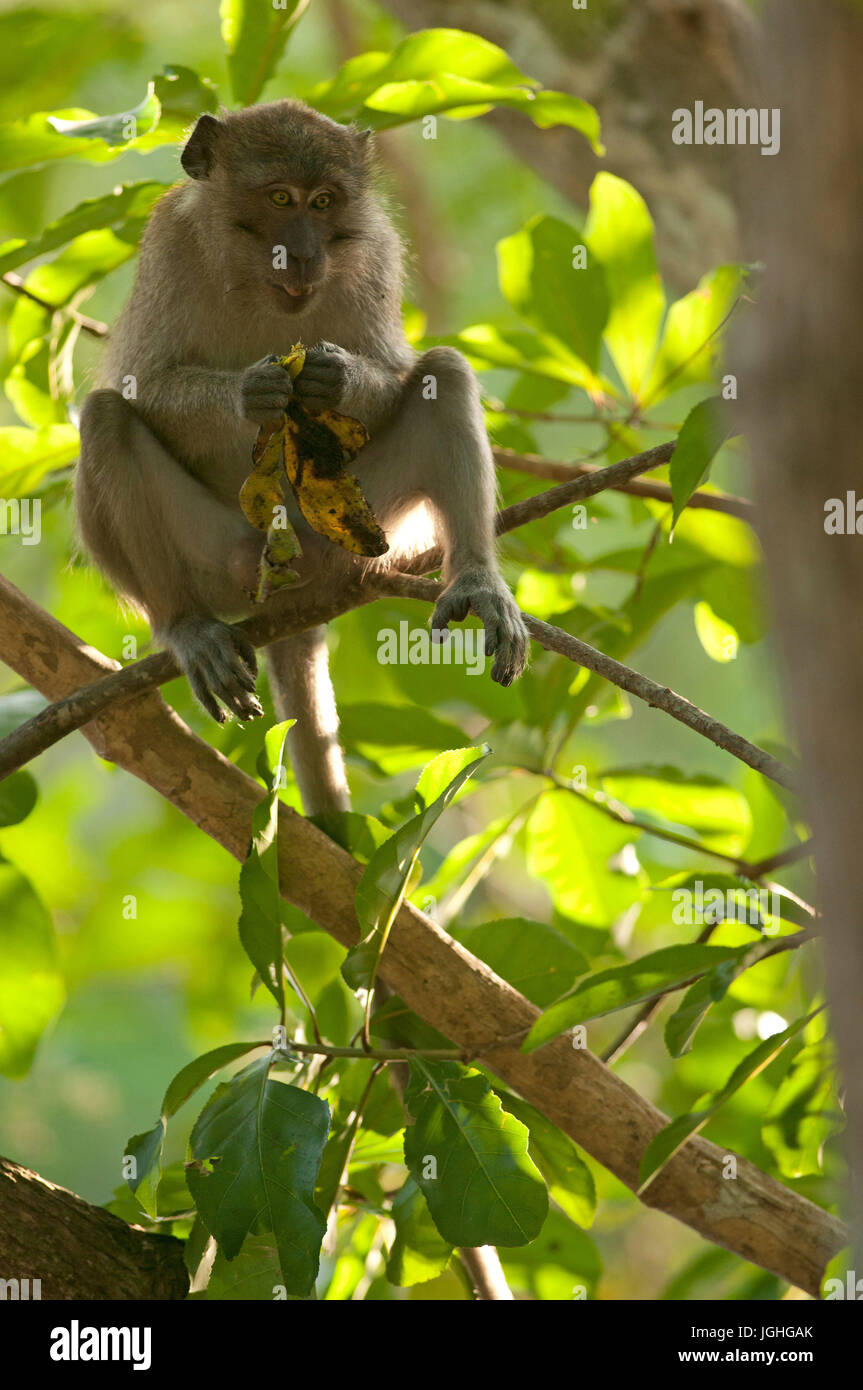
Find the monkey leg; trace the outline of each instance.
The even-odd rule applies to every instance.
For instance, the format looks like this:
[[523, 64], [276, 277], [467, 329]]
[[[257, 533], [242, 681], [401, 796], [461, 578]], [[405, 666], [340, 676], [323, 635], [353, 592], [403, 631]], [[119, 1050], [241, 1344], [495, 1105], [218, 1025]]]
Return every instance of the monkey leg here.
[[145, 609], [155, 633], [172, 650], [203, 706], [221, 723], [225, 717], [217, 698], [242, 719], [263, 713], [253, 693], [257, 666], [254, 650], [244, 637], [216, 618], [215, 613], [231, 615], [249, 608], [244, 586], [250, 587], [263, 540], [239, 512], [230, 511], [166, 451], [131, 404], [114, 391], [96, 390], [87, 397], [81, 415], [81, 454], [76, 489], [79, 528], [87, 549], [120, 590]]
[[443, 579], [447, 586], [432, 615], [432, 628], [445, 629], [451, 621], [462, 621], [472, 609], [484, 625], [486, 654], [494, 656], [491, 678], [507, 686], [522, 673], [526, 660], [527, 633], [518, 608], [497, 569], [494, 551], [494, 522], [496, 499], [495, 465], [487, 437], [476, 379], [466, 360], [454, 349], [439, 346], [421, 356], [407, 379], [396, 415], [359, 455], [352, 467], [359, 477], [369, 503], [398, 550], [422, 547], [404, 541], [406, 514], [423, 498], [431, 504], [445, 552]]
[[329, 671], [325, 627], [321, 626], [270, 645], [265, 652], [276, 711], [280, 719], [295, 718], [297, 722], [288, 737], [288, 751], [306, 815], [350, 809], [350, 798], [343, 756], [338, 736], [338, 715]]

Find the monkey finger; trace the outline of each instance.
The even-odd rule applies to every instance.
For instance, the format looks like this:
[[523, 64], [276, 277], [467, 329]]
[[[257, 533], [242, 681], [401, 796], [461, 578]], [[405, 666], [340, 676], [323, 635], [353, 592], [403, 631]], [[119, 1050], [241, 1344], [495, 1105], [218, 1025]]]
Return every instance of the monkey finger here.
[[438, 600], [432, 615], [431, 624], [432, 629], [447, 628], [451, 621], [463, 621], [467, 615], [470, 607], [470, 598], [461, 592], [446, 591]]
[[258, 663], [256, 650], [253, 644], [244, 633], [236, 629], [231, 630], [231, 639], [242, 660], [254, 679], [258, 673]]
[[205, 680], [197, 669], [193, 668], [186, 673], [194, 695], [205, 710], [217, 723], [223, 724], [227, 717], [224, 710], [220, 707], [208, 688]]
[[242, 699], [237, 698], [232, 701], [231, 706], [240, 721], [244, 722], [253, 719], [263, 717], [264, 711], [262, 706], [256, 697]]
[[233, 652], [212, 650], [202, 663], [202, 672], [211, 690], [230, 708], [235, 708], [238, 702], [242, 705], [254, 696], [254, 683], [244, 665], [239, 662]]

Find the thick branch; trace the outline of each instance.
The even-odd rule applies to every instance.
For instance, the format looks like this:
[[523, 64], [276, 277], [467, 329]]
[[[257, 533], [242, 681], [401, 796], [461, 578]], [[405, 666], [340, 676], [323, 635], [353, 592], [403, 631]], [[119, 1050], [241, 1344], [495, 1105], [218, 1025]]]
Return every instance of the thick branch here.
[[184, 1299], [190, 1283], [184, 1263], [182, 1242], [170, 1236], [152, 1234], [127, 1222], [0, 1156], [0, 1279], [21, 1281], [30, 1280], [29, 1297], [34, 1298], [32, 1280], [40, 1280], [42, 1300], [161, 1300]]
[[[667, 1119], [592, 1055], [562, 1036], [530, 1056], [498, 1040], [525, 1034], [539, 1011], [421, 913], [406, 903], [399, 912], [384, 958], [384, 977], [413, 1010], [470, 1054], [485, 1058], [496, 1073], [634, 1191], [642, 1153]], [[725, 1151], [699, 1136], [690, 1141], [647, 1190], [646, 1203], [675, 1217], [713, 1241], [817, 1296], [825, 1264], [848, 1238], [837, 1219], [738, 1157], [736, 1182], [723, 1179]], [[148, 783], [240, 860], [247, 854], [252, 812], [264, 789], [212, 748], [196, 737], [154, 692], [106, 711], [85, 730], [96, 751]], [[282, 894], [343, 944], [353, 944], [358, 936], [353, 898], [362, 867], [312, 824], [286, 807], [281, 807], [278, 844]], [[112, 664], [5, 582], [0, 617], [0, 647], [7, 663], [51, 700], [91, 682]]]
[[[112, 704], [166, 683], [180, 673], [170, 653], [159, 653], [124, 669], [114, 664], [114, 674], [79, 691], [38, 714], [0, 742], [0, 779], [6, 776], [91, 719]], [[310, 589], [300, 589], [272, 600], [260, 612], [240, 624], [257, 647], [329, 621], [352, 608], [373, 601], [378, 593], [363, 581], [358, 565], [345, 581], [340, 590], [323, 601]], [[585, 497], [616, 486], [638, 474], [668, 461], [675, 445], [671, 442], [557, 487], [499, 513], [497, 528], [500, 534]], [[409, 572], [424, 574], [439, 568], [442, 559], [438, 550], [430, 550], [406, 563]]]

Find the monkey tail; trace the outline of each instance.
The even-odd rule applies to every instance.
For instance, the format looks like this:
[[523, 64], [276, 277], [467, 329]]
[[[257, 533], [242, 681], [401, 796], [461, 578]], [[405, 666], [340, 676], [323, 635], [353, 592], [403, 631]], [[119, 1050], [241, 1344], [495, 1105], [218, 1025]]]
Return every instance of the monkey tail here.
[[338, 735], [338, 715], [329, 669], [325, 626], [320, 626], [270, 645], [265, 651], [275, 707], [279, 719], [294, 718], [297, 722], [288, 735], [287, 747], [306, 815], [350, 809], [350, 797], [343, 754]]

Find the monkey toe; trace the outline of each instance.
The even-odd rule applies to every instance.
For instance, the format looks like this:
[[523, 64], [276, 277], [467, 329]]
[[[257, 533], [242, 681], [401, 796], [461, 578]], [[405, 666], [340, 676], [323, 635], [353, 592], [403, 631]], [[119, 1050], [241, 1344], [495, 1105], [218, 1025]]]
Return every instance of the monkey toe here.
[[191, 669], [186, 672], [190, 686], [196, 698], [208, 714], [219, 724], [223, 724], [227, 717], [225, 711], [220, 707], [215, 698], [211, 693], [203, 676], [197, 669]]

